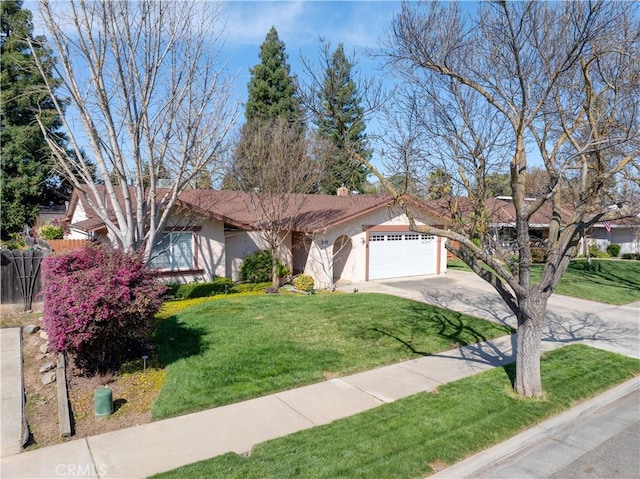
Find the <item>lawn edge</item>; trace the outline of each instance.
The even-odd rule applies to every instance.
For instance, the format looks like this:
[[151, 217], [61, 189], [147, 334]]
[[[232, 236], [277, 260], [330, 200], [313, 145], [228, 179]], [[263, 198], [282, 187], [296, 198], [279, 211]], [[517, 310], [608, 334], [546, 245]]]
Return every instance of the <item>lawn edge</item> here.
[[499, 460], [503, 460], [517, 454], [528, 447], [557, 433], [562, 430], [571, 426], [574, 422], [607, 406], [616, 400], [640, 389], [640, 376], [636, 376], [594, 397], [587, 399], [552, 417], [532, 426], [526, 430], [506, 440], [465, 459], [428, 477], [432, 479], [442, 479], [454, 477], [461, 478], [469, 477]]

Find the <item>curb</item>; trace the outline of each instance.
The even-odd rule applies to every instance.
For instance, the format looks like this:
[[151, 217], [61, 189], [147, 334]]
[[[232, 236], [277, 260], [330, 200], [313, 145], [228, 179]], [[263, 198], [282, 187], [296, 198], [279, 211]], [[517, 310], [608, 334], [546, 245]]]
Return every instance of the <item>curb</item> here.
[[597, 396], [587, 400], [560, 414], [544, 421], [503, 442], [478, 453], [428, 477], [432, 479], [466, 478], [476, 477], [479, 471], [492, 464], [516, 454], [528, 447], [555, 434], [580, 419], [593, 413], [615, 401], [635, 391], [640, 389], [640, 377], [635, 377], [623, 383], [618, 385]]

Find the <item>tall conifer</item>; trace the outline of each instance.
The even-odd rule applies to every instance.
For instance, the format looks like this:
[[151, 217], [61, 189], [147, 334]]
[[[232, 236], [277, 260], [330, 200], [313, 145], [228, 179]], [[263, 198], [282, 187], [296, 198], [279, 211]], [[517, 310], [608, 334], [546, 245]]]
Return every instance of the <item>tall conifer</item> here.
[[320, 183], [321, 192], [334, 195], [339, 187], [344, 186], [353, 191], [363, 192], [367, 182], [368, 170], [353, 156], [352, 152], [356, 152], [366, 160], [370, 160], [371, 154], [365, 132], [366, 126], [362, 118], [361, 98], [358, 91], [357, 86], [352, 77], [352, 72], [354, 65], [345, 55], [343, 45], [339, 44], [327, 64], [323, 84], [319, 94], [321, 102], [321, 110], [317, 115], [316, 121], [320, 136], [335, 146], [335, 153], [332, 158], [328, 159], [325, 170]]
[[[61, 123], [50, 99], [43, 87], [44, 82], [36, 66], [26, 38], [31, 38], [38, 47], [36, 53], [42, 60], [50, 76], [54, 62], [49, 51], [43, 46], [44, 38], [34, 38], [30, 11], [22, 8], [22, 0], [3, 0], [0, 4], [1, 17], [0, 48], [1, 79], [0, 96], [1, 121], [0, 138], [2, 149], [0, 174], [1, 216], [1, 236], [5, 240], [10, 233], [20, 231], [24, 225], [33, 222], [42, 203], [53, 197], [60, 187], [60, 180], [52, 173], [53, 163], [51, 152], [35, 119], [36, 114], [40, 114], [49, 129], [56, 132]], [[67, 144], [64, 135], [58, 135], [61, 144]]]

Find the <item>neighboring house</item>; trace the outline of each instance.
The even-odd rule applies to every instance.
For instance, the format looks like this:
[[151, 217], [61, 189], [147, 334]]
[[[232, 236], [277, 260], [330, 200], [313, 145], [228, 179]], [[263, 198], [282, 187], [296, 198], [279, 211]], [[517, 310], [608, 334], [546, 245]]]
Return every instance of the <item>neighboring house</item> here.
[[[606, 223], [597, 223], [586, 232], [586, 240], [589, 245], [596, 244], [600, 250], [606, 251], [608, 244], [620, 244], [622, 253], [640, 253], [640, 216], [616, 220]], [[507, 196], [501, 196], [485, 200], [485, 207], [490, 216], [490, 237], [492, 241], [492, 247], [497, 250], [501, 249], [506, 252], [515, 248], [516, 239], [515, 212], [512, 198]], [[550, 221], [553, 215], [550, 203], [546, 203], [531, 216], [529, 223], [529, 233], [533, 247], [544, 248], [549, 235]], [[450, 207], [449, 200], [439, 200], [426, 203], [427, 206], [444, 217], [450, 216]], [[466, 198], [457, 198], [458, 209], [464, 214], [471, 215], [471, 208]], [[561, 220], [571, 217], [571, 210], [569, 206], [560, 207]], [[579, 250], [582, 251], [582, 245]]]
[[620, 255], [625, 254], [640, 254], [640, 216], [635, 217], [626, 218], [605, 223], [596, 223], [587, 234], [587, 241], [589, 245], [594, 244], [601, 250], [605, 251], [610, 244], [617, 244], [621, 246]]
[[[295, 272], [312, 275], [318, 288], [331, 288], [336, 281], [353, 282], [394, 277], [445, 273], [446, 269], [445, 239], [409, 231], [409, 221], [389, 195], [350, 195], [343, 190], [340, 195], [294, 195], [295, 212], [290, 222], [293, 226], [284, 236], [279, 254], [282, 260]], [[158, 242], [150, 262], [170, 281], [208, 280], [215, 276], [239, 280], [241, 263], [247, 254], [266, 248], [249, 194], [236, 191], [186, 190], [180, 196], [163, 237]], [[106, 237], [106, 226], [83, 200], [83, 196], [74, 190], [67, 215], [70, 228], [69, 239], [96, 239], [103, 242]], [[412, 211], [419, 224], [443, 225], [443, 220], [424, 205], [412, 202]]]

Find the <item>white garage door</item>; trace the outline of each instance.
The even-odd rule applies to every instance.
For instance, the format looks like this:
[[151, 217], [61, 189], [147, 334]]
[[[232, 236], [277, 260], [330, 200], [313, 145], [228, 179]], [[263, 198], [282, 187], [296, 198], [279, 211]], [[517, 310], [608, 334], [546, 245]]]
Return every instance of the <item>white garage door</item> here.
[[437, 265], [437, 238], [431, 235], [408, 232], [398, 232], [396, 233], [372, 233], [369, 238], [369, 279], [378, 279], [405, 276], [411, 276], [429, 274], [435, 274]]

